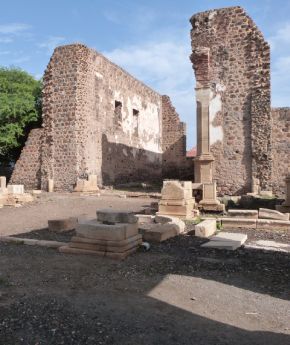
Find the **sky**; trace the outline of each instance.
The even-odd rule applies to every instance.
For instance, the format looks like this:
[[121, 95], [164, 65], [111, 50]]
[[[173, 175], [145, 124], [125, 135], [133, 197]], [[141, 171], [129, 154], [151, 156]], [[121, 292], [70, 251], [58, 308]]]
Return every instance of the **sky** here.
[[187, 123], [187, 148], [194, 146], [196, 141], [195, 124], [194, 74], [189, 59], [190, 52], [189, 19], [193, 14], [210, 9], [238, 5], [243, 7], [254, 20], [270, 44], [271, 50], [272, 106], [290, 106], [290, 0], [242, 0], [238, 1], [214, 0], [139, 0], [78, 0], [0, 0], [1, 7], [0, 18], [0, 66], [15, 66], [26, 70], [37, 78], [41, 78], [54, 48], [60, 45], [77, 42], [83, 43], [97, 50], [160, 93], [169, 95], [180, 116], [181, 120]]

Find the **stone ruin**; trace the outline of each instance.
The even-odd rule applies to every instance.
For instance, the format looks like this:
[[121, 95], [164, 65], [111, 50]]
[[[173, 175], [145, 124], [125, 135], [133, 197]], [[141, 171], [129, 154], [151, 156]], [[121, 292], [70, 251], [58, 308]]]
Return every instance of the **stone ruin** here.
[[186, 158], [185, 125], [181, 122], [168, 96], [162, 96], [95, 51], [81, 44], [62, 46], [55, 49], [44, 76], [43, 105], [43, 123], [42, 128], [32, 130], [15, 168], [10, 183], [23, 185], [29, 189], [48, 189], [49, 181], [53, 181], [55, 191], [72, 190], [80, 183], [84, 186], [91, 176], [95, 176], [99, 185], [149, 180], [160, 182], [166, 178], [194, 181], [193, 189], [202, 193], [200, 204], [205, 210], [221, 210], [223, 206], [219, 204], [216, 195], [240, 195], [248, 193], [265, 193], [270, 191], [279, 196], [285, 195], [284, 180], [288, 171], [290, 109], [286, 108], [271, 109], [270, 78], [270, 47], [263, 35], [253, 21], [241, 7], [229, 7], [195, 14], [191, 18], [191, 39], [192, 53], [190, 57], [196, 77], [197, 123], [197, 155], [194, 161]]

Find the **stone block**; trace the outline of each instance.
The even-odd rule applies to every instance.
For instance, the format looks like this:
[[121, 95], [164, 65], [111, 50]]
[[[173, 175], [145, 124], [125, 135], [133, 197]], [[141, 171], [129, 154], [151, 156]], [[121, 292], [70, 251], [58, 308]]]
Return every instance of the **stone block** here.
[[273, 192], [271, 191], [260, 191], [259, 195], [263, 197], [273, 197]]
[[256, 210], [245, 210], [233, 209], [229, 209], [228, 212], [228, 216], [236, 218], [242, 218], [253, 219], [257, 219], [258, 217], [258, 211]]
[[154, 224], [156, 225], [145, 224], [140, 227], [139, 226], [139, 230], [142, 235], [144, 241], [153, 242], [161, 242], [173, 237], [177, 236], [180, 232], [178, 225], [170, 223], [166, 223], [168, 224]]
[[60, 219], [52, 220], [48, 220], [48, 229], [53, 232], [63, 232], [70, 231], [75, 229], [77, 225], [77, 218], [68, 218], [66, 219]]
[[138, 223], [153, 223], [154, 221], [154, 216], [150, 215], [137, 214], [136, 216], [138, 219]]
[[162, 198], [162, 199], [173, 200], [191, 199], [192, 197], [192, 183], [189, 181], [184, 181], [182, 184], [180, 181], [176, 180], [165, 180], [163, 183], [163, 187], [161, 192]]
[[11, 194], [24, 194], [24, 185], [8, 185], [7, 190], [8, 188], [8, 193]]
[[105, 222], [110, 224], [121, 223], [125, 223], [132, 224], [137, 223], [138, 219], [134, 213], [134, 212], [125, 211], [112, 209], [99, 209], [101, 210], [97, 210], [96, 215], [97, 213], [97, 220], [100, 222]]
[[99, 190], [97, 183], [97, 176], [95, 175], [89, 175], [88, 180], [84, 179], [77, 179], [77, 181], [76, 185], [74, 189], [74, 192], [98, 192]]
[[267, 219], [282, 220], [289, 221], [289, 213], [282, 213], [278, 211], [270, 209], [262, 208], [260, 208], [259, 211], [259, 218], [262, 219]]
[[80, 224], [77, 224], [76, 231], [77, 236], [89, 238], [98, 240], [119, 241], [124, 240], [130, 237], [134, 236], [138, 234], [138, 223], [132, 224], [116, 224], [112, 225], [99, 223], [96, 219], [92, 221], [88, 221]]
[[274, 230], [290, 230], [290, 221], [275, 220], [265, 219], [258, 219], [257, 222], [257, 230], [269, 230], [267, 229]]
[[236, 229], [245, 228], [252, 229], [256, 229], [257, 219], [253, 219], [235, 218], [221, 218], [222, 224], [223, 229]]
[[100, 251], [87, 250], [85, 249], [74, 248], [67, 246], [63, 246], [59, 248], [59, 252], [69, 254], [74, 254], [91, 255], [96, 256], [107, 257], [112, 259], [121, 260], [125, 259], [128, 256], [136, 251], [138, 247], [133, 248], [123, 253], [116, 253]]
[[82, 237], [74, 236], [72, 237], [71, 242], [83, 243], [90, 244], [94, 244], [104, 246], [120, 247], [125, 246], [133, 242], [140, 241], [142, 241], [142, 236], [139, 234], [136, 235], [120, 241], [115, 241], [99, 240]]
[[192, 218], [193, 216], [193, 205], [177, 206], [172, 206], [166, 205], [168, 206], [163, 205], [159, 205], [159, 210], [158, 215], [170, 215], [185, 218]]
[[240, 243], [240, 245], [242, 245], [246, 242], [247, 238], [248, 238], [246, 234], [238, 233], [220, 232], [219, 233], [211, 238], [211, 241], [223, 241], [221, 242], [227, 241], [231, 241]]
[[6, 188], [6, 177], [4, 176], [0, 176], [0, 189], [1, 189], [5, 190]]
[[205, 238], [207, 238], [215, 234], [216, 232], [216, 220], [214, 219], [210, 220], [210, 219], [206, 220], [205, 220], [196, 225], [195, 226], [195, 236]]
[[33, 196], [32, 195], [28, 193], [23, 193], [25, 194], [19, 194], [14, 196], [14, 197], [18, 203], [24, 203], [33, 202], [34, 200]]
[[52, 179], [48, 179], [48, 192], [50, 192], [50, 193], [54, 191], [54, 180]]
[[88, 243], [79, 242], [75, 242], [75, 241], [69, 243], [69, 247], [83, 249], [97, 251], [99, 251], [120, 253], [128, 252], [127, 251], [138, 246], [142, 243], [142, 238], [130, 242], [122, 246], [113, 246], [107, 242], [105, 245]]

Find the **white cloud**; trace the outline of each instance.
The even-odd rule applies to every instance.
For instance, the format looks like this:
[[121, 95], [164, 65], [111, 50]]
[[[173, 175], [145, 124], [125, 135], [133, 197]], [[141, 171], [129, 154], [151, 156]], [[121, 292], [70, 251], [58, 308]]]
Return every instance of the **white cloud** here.
[[165, 94], [169, 95], [182, 121], [186, 122], [188, 127], [188, 146], [194, 145], [195, 139], [195, 123], [194, 74], [191, 63], [189, 59], [190, 51], [188, 36], [187, 33], [181, 36], [175, 37], [171, 40], [167, 39], [164, 41], [162, 40], [146, 42], [140, 45], [133, 45], [104, 52], [104, 55], [117, 64], [125, 69], [135, 77], [144, 82], [161, 94]]
[[65, 38], [61, 36], [50, 36], [47, 40], [39, 44], [39, 47], [42, 48], [46, 49], [48, 54], [51, 54], [56, 47], [65, 41]]
[[21, 23], [12, 23], [8, 24], [0, 25], [0, 34], [17, 34], [21, 32], [25, 31], [31, 28], [31, 26], [27, 24]]
[[289, 45], [290, 41], [290, 22], [286, 22], [280, 27], [274, 35], [270, 36], [270, 37], [268, 40], [271, 46], [272, 50], [280, 49], [284, 49], [284, 45], [288, 43]]

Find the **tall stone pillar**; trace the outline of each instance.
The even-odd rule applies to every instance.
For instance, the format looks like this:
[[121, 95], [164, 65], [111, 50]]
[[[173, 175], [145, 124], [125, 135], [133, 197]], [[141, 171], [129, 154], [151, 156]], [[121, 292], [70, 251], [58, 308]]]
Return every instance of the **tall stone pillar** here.
[[196, 81], [196, 85], [197, 119], [197, 155], [194, 161], [195, 171], [195, 183], [196, 183], [202, 186], [202, 199], [199, 203], [199, 208], [208, 211], [224, 211], [224, 205], [220, 203], [216, 196], [216, 184], [213, 180], [213, 166], [214, 158], [210, 151], [210, 132], [209, 109], [211, 93], [210, 82], [210, 49], [206, 47], [202, 47], [192, 52], [191, 59], [195, 73]]
[[213, 183], [213, 178], [212, 171], [214, 158], [210, 152], [209, 124], [209, 111], [210, 91], [210, 87], [197, 87], [196, 90], [197, 112], [197, 155], [195, 159], [195, 183]]

